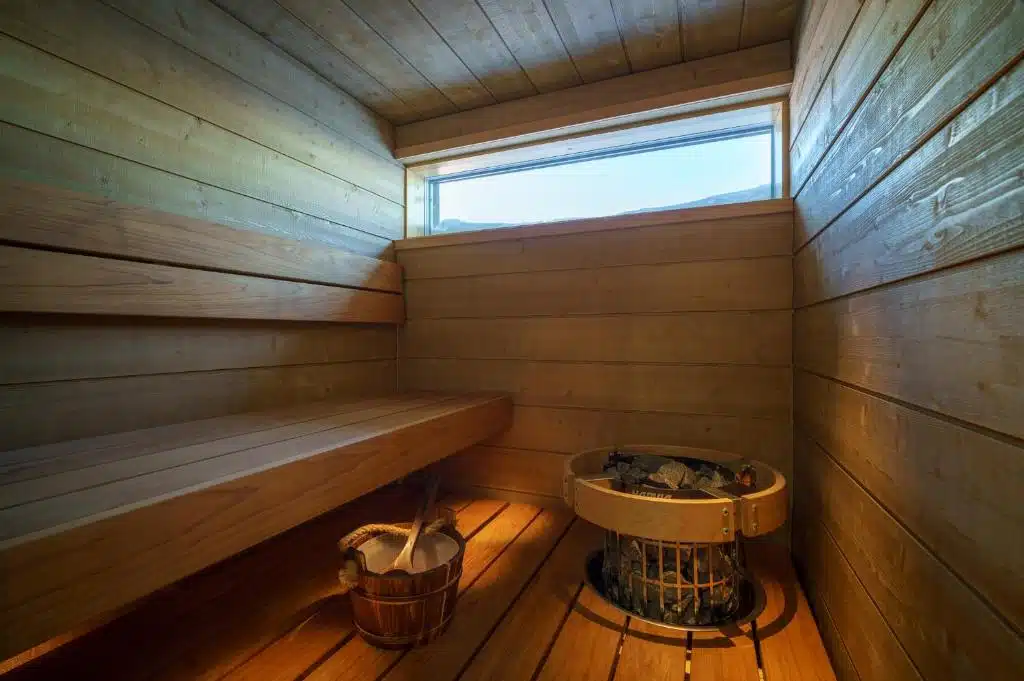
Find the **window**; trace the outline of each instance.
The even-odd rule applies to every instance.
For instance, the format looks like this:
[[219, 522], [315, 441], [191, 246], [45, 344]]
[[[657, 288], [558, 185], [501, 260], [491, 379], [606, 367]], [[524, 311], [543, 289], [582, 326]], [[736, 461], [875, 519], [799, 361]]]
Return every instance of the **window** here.
[[763, 123], [724, 130], [714, 130], [545, 158], [525, 160], [492, 167], [476, 168], [425, 178], [426, 232], [432, 234], [460, 232], [518, 225], [765, 199], [780, 195], [776, 182], [777, 133], [772, 125]]

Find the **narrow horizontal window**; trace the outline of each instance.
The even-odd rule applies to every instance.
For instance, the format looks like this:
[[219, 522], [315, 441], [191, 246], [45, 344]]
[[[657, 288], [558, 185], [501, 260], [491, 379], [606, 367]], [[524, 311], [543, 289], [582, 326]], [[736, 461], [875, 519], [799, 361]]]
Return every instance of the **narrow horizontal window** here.
[[759, 126], [711, 132], [658, 141], [434, 177], [426, 179], [427, 233], [436, 234], [462, 232], [538, 223], [768, 199], [779, 195], [774, 183], [775, 146], [773, 126]]

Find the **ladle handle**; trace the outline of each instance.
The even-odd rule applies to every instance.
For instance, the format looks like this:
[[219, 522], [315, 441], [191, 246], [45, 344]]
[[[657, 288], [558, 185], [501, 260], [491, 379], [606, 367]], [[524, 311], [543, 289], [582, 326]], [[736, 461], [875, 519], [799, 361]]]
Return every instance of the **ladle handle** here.
[[392, 570], [402, 570], [411, 574], [413, 570], [413, 557], [416, 544], [422, 531], [427, 516], [433, 508], [438, 490], [439, 479], [435, 477], [428, 484], [427, 494], [425, 502], [418, 510], [414, 520], [413, 525], [406, 543], [401, 552], [395, 560], [392, 566]]

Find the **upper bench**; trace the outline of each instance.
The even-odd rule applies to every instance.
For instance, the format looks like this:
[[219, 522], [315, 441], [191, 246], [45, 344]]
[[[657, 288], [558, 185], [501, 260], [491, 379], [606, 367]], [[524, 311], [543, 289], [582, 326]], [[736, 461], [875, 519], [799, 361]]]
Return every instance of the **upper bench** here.
[[0, 467], [0, 616], [0, 660], [134, 600], [507, 428], [513, 415], [510, 398], [492, 395], [456, 396], [418, 394], [347, 402], [318, 402], [5, 452]]

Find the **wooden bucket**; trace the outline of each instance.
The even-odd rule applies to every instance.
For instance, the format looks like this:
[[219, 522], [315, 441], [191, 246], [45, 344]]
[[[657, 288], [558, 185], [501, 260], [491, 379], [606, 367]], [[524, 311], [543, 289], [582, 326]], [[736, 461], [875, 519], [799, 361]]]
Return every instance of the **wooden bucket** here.
[[[453, 617], [465, 549], [465, 541], [450, 522], [446, 528], [435, 534], [422, 535], [412, 561], [418, 571], [410, 575], [384, 575], [408, 537], [392, 534], [367, 535], [346, 548], [344, 555], [347, 564], [355, 563], [355, 581], [349, 592], [356, 629], [365, 640], [374, 646], [391, 649], [427, 644], [444, 632]], [[450, 510], [444, 510], [447, 515], [455, 516]]]

